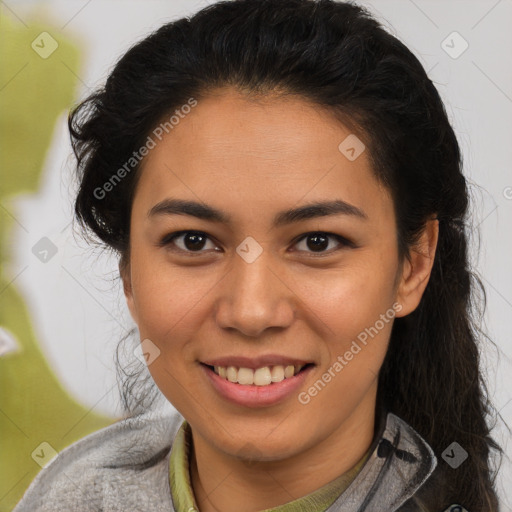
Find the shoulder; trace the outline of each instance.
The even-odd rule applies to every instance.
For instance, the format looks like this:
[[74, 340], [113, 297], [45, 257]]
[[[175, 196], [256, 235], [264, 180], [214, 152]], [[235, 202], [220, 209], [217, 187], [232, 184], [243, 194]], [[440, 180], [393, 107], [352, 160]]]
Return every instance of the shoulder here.
[[44, 469], [36, 477], [14, 510], [16, 512], [56, 512], [73, 510], [81, 512], [103, 510], [141, 510], [140, 503], [144, 503], [147, 510], [169, 510], [171, 499], [168, 471], [168, 460], [173, 440], [184, 418], [176, 411], [163, 415], [143, 415], [123, 420], [86, 437], [65, 449]]

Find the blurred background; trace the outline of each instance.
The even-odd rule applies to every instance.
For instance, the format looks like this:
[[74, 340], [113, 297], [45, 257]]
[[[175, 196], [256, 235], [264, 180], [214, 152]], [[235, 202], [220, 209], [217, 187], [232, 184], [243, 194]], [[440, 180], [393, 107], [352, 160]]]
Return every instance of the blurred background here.
[[[72, 230], [72, 203], [76, 186], [66, 121], [69, 109], [103, 83], [117, 59], [139, 39], [166, 22], [193, 13], [214, 1], [157, 0], [133, 1], [105, 0], [28, 1], [10, 0], [0, 5], [0, 512], [12, 510], [33, 478], [59, 451], [80, 438], [123, 417], [117, 386], [113, 353], [119, 341], [132, 326], [117, 277], [117, 260], [108, 254], [86, 244]], [[512, 33], [512, 0], [375, 0], [362, 2], [418, 56], [443, 98], [463, 150], [466, 173], [472, 184], [475, 235], [472, 241], [473, 262], [486, 287], [488, 302], [484, 328], [496, 345], [485, 344], [482, 363], [495, 404], [503, 419], [493, 432], [507, 453], [498, 485], [504, 512], [512, 511], [512, 472], [510, 460], [512, 445], [504, 424], [512, 425], [512, 347], [509, 320], [512, 314]]]

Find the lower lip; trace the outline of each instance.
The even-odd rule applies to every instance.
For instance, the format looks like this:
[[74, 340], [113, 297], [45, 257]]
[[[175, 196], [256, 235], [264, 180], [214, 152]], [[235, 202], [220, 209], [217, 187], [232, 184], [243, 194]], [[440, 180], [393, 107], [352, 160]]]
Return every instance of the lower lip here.
[[313, 365], [309, 366], [293, 377], [287, 378], [280, 382], [264, 386], [250, 385], [242, 385], [237, 383], [233, 383], [217, 375], [214, 371], [204, 364], [200, 364], [203, 371], [210, 380], [213, 386], [220, 395], [229, 401], [238, 405], [255, 408], [270, 406], [278, 403], [289, 397], [296, 392], [303, 384], [307, 376], [314, 367]]

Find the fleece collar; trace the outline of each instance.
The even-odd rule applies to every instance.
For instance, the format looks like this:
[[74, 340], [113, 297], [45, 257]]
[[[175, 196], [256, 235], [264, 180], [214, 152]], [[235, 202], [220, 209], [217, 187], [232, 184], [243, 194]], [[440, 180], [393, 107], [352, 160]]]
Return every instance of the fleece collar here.
[[[143, 415], [121, 421], [88, 436], [62, 451], [53, 462], [39, 473], [13, 512], [91, 512], [101, 510], [110, 512], [132, 510], [158, 512], [177, 512], [173, 505], [169, 480], [169, 459], [173, 442], [184, 420], [177, 411], [173, 410], [163, 415]], [[415, 494], [436, 468], [437, 460], [431, 448], [413, 428], [392, 413], [388, 413], [376, 433], [370, 455], [354, 480], [325, 512], [393, 512]]]

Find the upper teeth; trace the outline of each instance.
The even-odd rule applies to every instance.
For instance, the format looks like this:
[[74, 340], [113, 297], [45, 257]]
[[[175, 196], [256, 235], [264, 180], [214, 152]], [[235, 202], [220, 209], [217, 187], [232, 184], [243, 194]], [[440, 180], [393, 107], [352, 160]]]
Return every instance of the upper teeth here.
[[244, 385], [253, 385], [264, 386], [280, 382], [287, 378], [291, 377], [297, 374], [305, 365], [290, 365], [286, 366], [280, 365], [259, 368], [255, 370], [243, 367], [239, 368], [232, 366], [225, 367], [219, 366], [214, 366], [214, 370], [219, 376], [228, 380], [234, 383], [238, 383]]

